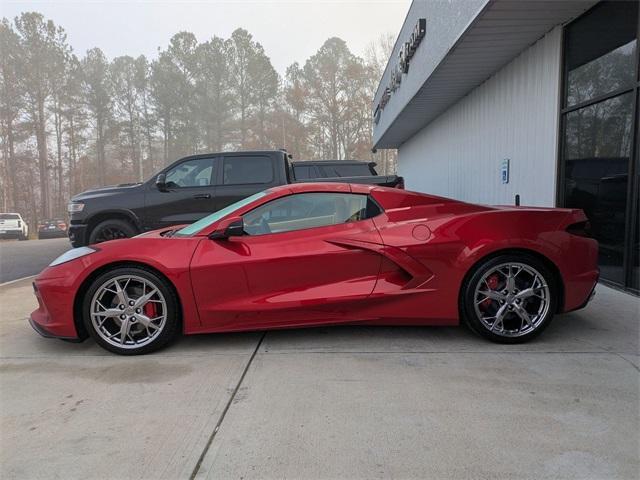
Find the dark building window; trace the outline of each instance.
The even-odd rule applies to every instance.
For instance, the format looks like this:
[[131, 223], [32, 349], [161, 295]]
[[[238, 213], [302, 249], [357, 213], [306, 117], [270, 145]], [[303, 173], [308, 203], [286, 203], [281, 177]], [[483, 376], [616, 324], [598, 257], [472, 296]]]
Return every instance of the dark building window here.
[[639, 84], [638, 55], [638, 1], [606, 1], [599, 4], [565, 28], [563, 91], [560, 205], [568, 207], [582, 208], [589, 217], [594, 235], [600, 245], [600, 266], [603, 279], [636, 290], [638, 286], [638, 90]]

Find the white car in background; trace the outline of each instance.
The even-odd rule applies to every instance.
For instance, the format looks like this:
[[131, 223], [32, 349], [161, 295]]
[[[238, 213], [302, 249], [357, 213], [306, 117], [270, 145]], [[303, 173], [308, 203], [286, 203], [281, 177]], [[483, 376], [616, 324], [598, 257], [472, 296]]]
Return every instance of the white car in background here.
[[19, 213], [0, 213], [0, 238], [17, 238], [20, 240], [28, 240], [28, 226]]

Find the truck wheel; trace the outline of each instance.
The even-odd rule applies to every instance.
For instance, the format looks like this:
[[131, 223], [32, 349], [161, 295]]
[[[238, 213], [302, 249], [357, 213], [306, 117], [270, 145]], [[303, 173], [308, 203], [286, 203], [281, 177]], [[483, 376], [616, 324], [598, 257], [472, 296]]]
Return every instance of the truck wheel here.
[[25, 233], [20, 233], [18, 238], [20, 242], [21, 241], [25, 241], [28, 240], [28, 235], [23, 234]]
[[101, 222], [92, 229], [89, 238], [89, 244], [93, 244], [116, 239], [129, 238], [135, 236], [137, 232], [134, 226], [126, 220], [118, 219], [111, 219]]

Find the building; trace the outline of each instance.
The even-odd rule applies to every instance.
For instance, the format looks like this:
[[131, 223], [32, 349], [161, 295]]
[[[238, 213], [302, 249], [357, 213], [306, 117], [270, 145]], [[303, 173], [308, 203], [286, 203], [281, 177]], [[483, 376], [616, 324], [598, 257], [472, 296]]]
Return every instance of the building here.
[[398, 172], [405, 177], [407, 188], [478, 203], [513, 204], [518, 194], [522, 205], [573, 207], [584, 209], [590, 219], [593, 235], [600, 241], [600, 266], [603, 280], [636, 292], [639, 288], [638, 166], [639, 20], [638, 1], [450, 0], [413, 0], [373, 101], [375, 149], [398, 148]]

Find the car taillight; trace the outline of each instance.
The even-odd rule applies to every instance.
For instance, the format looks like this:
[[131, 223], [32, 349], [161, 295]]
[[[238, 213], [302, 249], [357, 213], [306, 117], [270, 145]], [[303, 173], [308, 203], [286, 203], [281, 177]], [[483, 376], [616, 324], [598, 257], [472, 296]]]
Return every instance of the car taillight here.
[[60, 222], [57, 224], [59, 228], [64, 230], [65, 228], [66, 230], [66, 224], [64, 222]]
[[591, 230], [591, 225], [589, 221], [583, 221], [569, 225], [566, 229], [567, 232], [573, 235], [590, 238], [592, 237]]
[[403, 176], [398, 178], [398, 183], [396, 184], [396, 188], [401, 189], [405, 189], [405, 184]]

